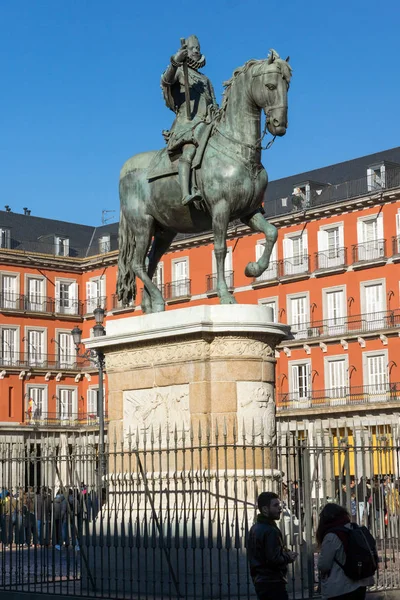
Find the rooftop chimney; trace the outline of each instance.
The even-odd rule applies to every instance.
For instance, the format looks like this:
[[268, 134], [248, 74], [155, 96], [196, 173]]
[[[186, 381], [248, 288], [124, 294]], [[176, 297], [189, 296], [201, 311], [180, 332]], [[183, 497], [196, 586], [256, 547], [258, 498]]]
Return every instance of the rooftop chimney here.
[[30, 210], [26, 207], [24, 207], [23, 210], [24, 211], [24, 215], [29, 216], [30, 216], [31, 212], [31, 210]]
[[11, 207], [9, 205], [5, 205], [5, 207], [4, 207], [6, 211], [7, 212], [11, 212]]

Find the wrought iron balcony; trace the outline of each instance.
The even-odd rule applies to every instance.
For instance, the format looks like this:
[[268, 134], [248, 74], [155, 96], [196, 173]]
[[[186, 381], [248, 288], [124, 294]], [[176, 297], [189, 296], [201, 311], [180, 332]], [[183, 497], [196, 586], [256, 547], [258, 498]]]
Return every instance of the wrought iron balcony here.
[[48, 354], [37, 352], [30, 352], [22, 353], [5, 350], [0, 354], [0, 369], [8, 368], [19, 369], [38, 369], [61, 370], [68, 370], [77, 371], [90, 366], [90, 360], [79, 358], [75, 355], [67, 355], [63, 356], [59, 354]]
[[343, 267], [347, 266], [347, 248], [332, 248], [334, 249], [329, 249], [315, 253], [315, 270], [326, 270]]
[[33, 296], [2, 292], [0, 295], [0, 310], [5, 311], [13, 311], [55, 314], [78, 316], [82, 316], [83, 312], [83, 306], [81, 302], [77, 301], [58, 299], [42, 296]]
[[395, 256], [400, 255], [400, 235], [398, 235], [392, 237], [392, 255]]
[[103, 310], [107, 310], [107, 298], [106, 296], [103, 296], [99, 297], [86, 299], [85, 303], [84, 314], [88, 315], [92, 313], [95, 309], [99, 307], [105, 309]]
[[257, 287], [257, 285], [265, 282], [272, 281], [276, 281], [279, 277], [279, 261], [271, 261], [267, 269], [258, 277], [253, 280], [253, 287]]
[[381, 404], [387, 402], [400, 401], [400, 383], [390, 383], [384, 382], [379, 384], [362, 386], [346, 386], [321, 390], [303, 390], [303, 392], [289, 393], [278, 394], [277, 409], [278, 411], [324, 407], [344, 406], [360, 404]]
[[400, 328], [400, 308], [383, 312], [368, 313], [332, 319], [302, 323], [295, 325], [291, 325], [295, 339], [306, 339], [333, 336], [341, 336], [351, 334], [359, 334], [395, 328]]
[[309, 273], [309, 255], [303, 254], [283, 259], [280, 263], [280, 275], [283, 277], [294, 276], [296, 275]]
[[386, 239], [380, 239], [378, 240], [374, 240], [353, 245], [352, 249], [353, 253], [353, 263], [366, 262], [378, 261], [386, 258]]
[[[206, 293], [211, 294], [216, 293], [217, 281], [217, 275], [218, 274], [215, 273], [206, 275]], [[228, 288], [233, 289], [234, 287], [234, 271], [225, 271], [225, 277]]]
[[[75, 427], [91, 427], [99, 425], [99, 417], [94, 413], [85, 412], [64, 414], [59, 411], [54, 413], [44, 412], [40, 411], [40, 409], [36, 409], [32, 414], [28, 411], [25, 412], [25, 416], [24, 425], [39, 427], [57, 427], [62, 428]], [[105, 412], [104, 418], [105, 422], [108, 422], [108, 416]]]
[[118, 299], [118, 295], [113, 293], [112, 298], [112, 310], [121, 310], [126, 309], [124, 310], [134, 309], [135, 305], [133, 300], [130, 302], [128, 306], [124, 306], [122, 302]]
[[163, 294], [166, 301], [170, 300], [190, 298], [191, 294], [191, 279], [184, 279], [164, 284], [163, 289]]

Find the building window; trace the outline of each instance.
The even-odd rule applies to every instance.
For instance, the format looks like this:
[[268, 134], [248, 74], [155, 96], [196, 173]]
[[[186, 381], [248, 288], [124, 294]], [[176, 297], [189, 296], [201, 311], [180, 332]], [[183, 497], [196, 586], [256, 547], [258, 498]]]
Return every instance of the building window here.
[[99, 252], [101, 253], [105, 253], [110, 252], [111, 248], [110, 235], [108, 235], [110, 234], [104, 235], [99, 238]]
[[6, 249], [10, 249], [11, 245], [11, 234], [10, 229], [6, 228], [0, 228], [0, 248]]
[[291, 398], [295, 401], [303, 401], [311, 399], [311, 365], [310, 361], [302, 361], [289, 364], [289, 383]]
[[363, 317], [362, 329], [371, 330], [379, 329], [385, 326], [386, 317], [385, 292], [384, 281], [373, 281], [369, 282], [361, 282], [361, 302]]
[[14, 309], [14, 310], [19, 308], [18, 285], [18, 279], [16, 275], [5, 274], [3, 272], [1, 275], [1, 298], [0, 300], [1, 308], [6, 309]]
[[56, 256], [69, 256], [69, 239], [64, 237], [56, 236], [55, 239], [55, 252]]
[[45, 280], [41, 278], [36, 278], [28, 277], [26, 282], [27, 290], [26, 306], [26, 310], [37, 312], [46, 312], [45, 284]]
[[323, 290], [324, 327], [324, 335], [335, 335], [344, 333], [346, 322], [346, 305], [345, 288], [337, 288], [329, 289], [330, 288]]
[[72, 336], [70, 332], [58, 332], [57, 337], [57, 354], [56, 352], [57, 360], [57, 368], [69, 368], [75, 365], [76, 361], [76, 355]]
[[[227, 253], [225, 258], [224, 267], [224, 272], [227, 285], [230, 288], [232, 288], [234, 284], [233, 275], [232, 251], [232, 247], [227, 247]], [[213, 286], [212, 284], [213, 289], [216, 289], [217, 279], [217, 267], [214, 250], [212, 250], [212, 272]]]
[[29, 422], [33, 422], [37, 419], [43, 418], [47, 417], [47, 386], [26, 385], [26, 403], [27, 419]]
[[325, 359], [325, 380], [327, 388], [327, 396], [341, 401], [341, 403], [345, 404], [348, 391], [348, 380], [347, 357], [343, 356], [333, 356]]
[[[255, 281], [270, 281], [278, 278], [278, 274], [277, 253], [277, 244], [274, 244], [271, 255], [268, 268]], [[265, 240], [258, 240], [255, 249], [255, 258], [257, 262], [263, 254], [265, 247]]]
[[79, 313], [78, 306], [78, 286], [76, 281], [56, 280], [56, 313], [63, 314], [74, 315]]
[[16, 365], [19, 357], [19, 344], [18, 335], [19, 331], [18, 328], [2, 327], [0, 329], [0, 342], [1, 360], [1, 364], [5, 366], [11, 366]]
[[25, 337], [26, 347], [27, 359], [29, 366], [35, 366], [44, 367], [46, 362], [46, 350], [45, 346], [46, 342], [46, 334], [45, 330], [39, 329], [29, 329]]
[[105, 308], [106, 296], [105, 292], [106, 288], [106, 283], [104, 275], [103, 277], [94, 278], [86, 283], [86, 313], [90, 313], [94, 311], [95, 308], [100, 307]]
[[284, 275], [294, 275], [300, 273], [308, 272], [308, 258], [307, 251], [308, 253], [307, 236], [307, 232], [305, 231], [299, 233], [286, 235], [283, 241], [284, 265]]
[[380, 190], [385, 187], [385, 165], [377, 165], [367, 169], [367, 185], [368, 191]]
[[153, 283], [161, 290], [163, 285], [164, 285], [164, 266], [163, 262], [159, 262], [161, 263], [158, 263], [157, 267], [152, 279]]
[[172, 292], [175, 297], [184, 297], [190, 295], [190, 284], [188, 274], [189, 276], [189, 262], [187, 258], [183, 258], [185, 259], [173, 261], [172, 266], [172, 274], [173, 292]]
[[76, 388], [60, 388], [60, 386], [57, 390], [57, 418], [61, 420], [69, 420], [73, 419], [76, 420], [78, 416], [77, 413], [77, 392]]
[[357, 261], [379, 259], [385, 255], [385, 248], [383, 230], [383, 216], [381, 212], [380, 216], [375, 215], [370, 217], [358, 219], [357, 223], [358, 245], [358, 254], [356, 258]]
[[395, 253], [400, 254], [400, 212], [396, 213], [396, 238], [394, 247], [394, 251]]
[[318, 232], [318, 268], [321, 269], [344, 265], [345, 263], [344, 234], [344, 229], [342, 224], [338, 224], [327, 227], [322, 227]]
[[288, 296], [287, 300], [288, 312], [288, 319], [296, 339], [304, 338], [308, 336], [309, 310], [309, 301], [308, 294], [301, 294], [303, 295]]
[[365, 393], [377, 394], [386, 392], [388, 380], [388, 368], [387, 370], [388, 358], [387, 351], [379, 351], [377, 352], [367, 352], [363, 353], [364, 382], [367, 387]]
[[258, 301], [259, 305], [265, 306], [270, 308], [272, 311], [273, 318], [272, 319], [273, 322], [278, 322], [278, 298], [264, 298], [266, 299], [261, 299]]

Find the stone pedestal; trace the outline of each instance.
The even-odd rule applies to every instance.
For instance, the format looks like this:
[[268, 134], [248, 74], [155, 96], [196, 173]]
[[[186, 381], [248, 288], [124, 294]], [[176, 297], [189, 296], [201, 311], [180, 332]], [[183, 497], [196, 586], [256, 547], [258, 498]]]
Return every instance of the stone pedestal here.
[[230, 444], [235, 436], [241, 441], [244, 434], [249, 442], [263, 438], [265, 444], [271, 444], [275, 437], [275, 361], [274, 352], [276, 344], [287, 335], [289, 327], [272, 322], [272, 311], [267, 307], [251, 305], [199, 306], [160, 313], [111, 321], [107, 323], [107, 335], [103, 338], [85, 340], [86, 347], [101, 348], [105, 355], [108, 386], [109, 439], [142, 445], [143, 438], [151, 434], [164, 445], [168, 439], [181, 442], [190, 435], [190, 428], [197, 434], [200, 425], [203, 437], [210, 433], [212, 438], [226, 430]]

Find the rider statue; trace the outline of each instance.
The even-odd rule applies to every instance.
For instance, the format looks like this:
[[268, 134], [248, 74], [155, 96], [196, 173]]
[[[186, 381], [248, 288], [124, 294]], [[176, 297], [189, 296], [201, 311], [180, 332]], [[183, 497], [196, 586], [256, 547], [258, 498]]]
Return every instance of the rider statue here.
[[195, 200], [201, 200], [201, 195], [195, 187], [190, 185], [192, 162], [207, 124], [211, 123], [214, 114], [218, 108], [212, 84], [206, 76], [198, 71], [206, 64], [205, 56], [201, 55], [199, 39], [193, 34], [185, 40], [180, 49], [170, 58], [170, 64], [162, 76], [161, 85], [166, 105], [177, 115], [170, 131], [163, 132], [167, 143], [167, 149], [170, 159], [174, 160], [179, 157], [178, 173], [182, 194], [182, 204], [186, 205]]

